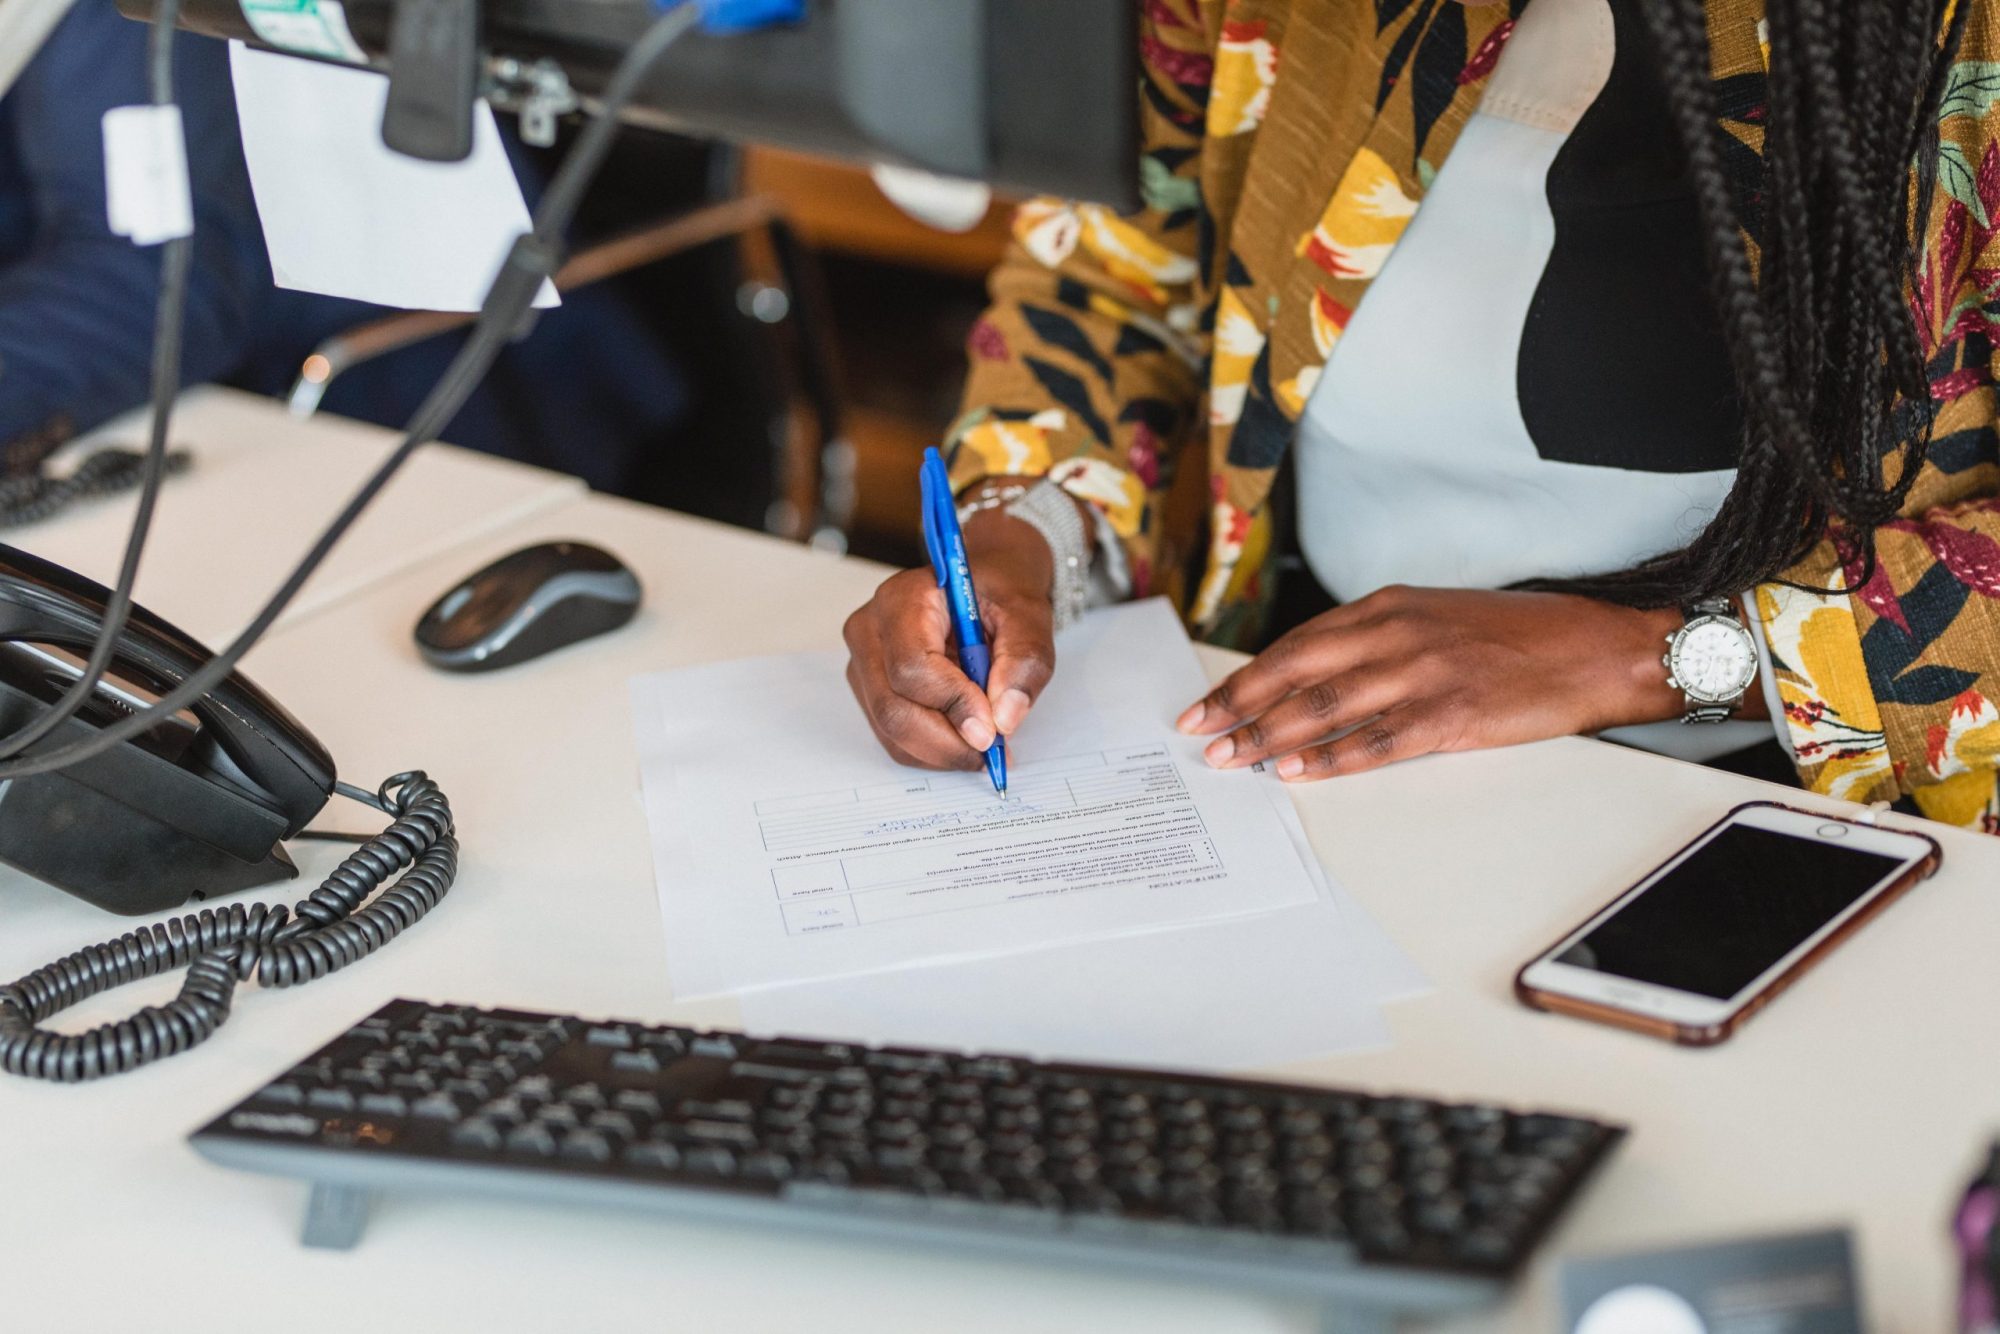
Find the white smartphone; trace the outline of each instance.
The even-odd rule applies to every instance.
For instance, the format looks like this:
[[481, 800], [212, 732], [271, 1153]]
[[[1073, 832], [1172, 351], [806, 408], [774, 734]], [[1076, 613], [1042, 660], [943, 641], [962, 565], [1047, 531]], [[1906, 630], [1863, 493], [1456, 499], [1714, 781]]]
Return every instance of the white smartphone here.
[[1523, 969], [1516, 978], [1516, 995], [1529, 1006], [1604, 1022], [1689, 1045], [1720, 1042], [1903, 891], [1935, 872], [1942, 855], [1937, 843], [1923, 835], [1867, 825], [1769, 803], [1740, 806]]

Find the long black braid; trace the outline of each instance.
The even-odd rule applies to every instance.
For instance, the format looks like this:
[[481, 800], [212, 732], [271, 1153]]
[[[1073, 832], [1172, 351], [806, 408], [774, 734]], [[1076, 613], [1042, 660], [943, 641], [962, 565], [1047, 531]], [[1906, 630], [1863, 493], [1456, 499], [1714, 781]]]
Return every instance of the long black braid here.
[[1934, 420], [1923, 342], [1905, 292], [1923, 251], [1939, 157], [1938, 108], [1972, 0], [1961, 0], [1947, 22], [1950, 0], [1768, 0], [1769, 75], [1762, 181], [1751, 183], [1761, 200], [1761, 249], [1754, 261], [1726, 159], [1703, 0], [1643, 0], [1699, 206], [1710, 277], [1743, 407], [1745, 430], [1736, 482], [1707, 528], [1688, 546], [1616, 574], [1527, 585], [1588, 594], [1640, 607], [1664, 607], [1742, 592], [1793, 567], [1833, 526], [1865, 561], [1858, 582], [1873, 576], [1873, 530], [1898, 514], [1926, 456]]

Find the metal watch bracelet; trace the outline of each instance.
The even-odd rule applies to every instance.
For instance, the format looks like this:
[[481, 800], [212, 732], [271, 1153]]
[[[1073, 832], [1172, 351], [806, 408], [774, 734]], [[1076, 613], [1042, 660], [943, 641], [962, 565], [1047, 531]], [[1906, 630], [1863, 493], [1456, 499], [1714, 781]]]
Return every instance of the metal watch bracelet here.
[[1046, 479], [1005, 505], [1002, 512], [1035, 528], [1049, 545], [1053, 560], [1051, 595], [1055, 629], [1060, 631], [1079, 617], [1086, 606], [1092, 545], [1090, 536], [1071, 496]]

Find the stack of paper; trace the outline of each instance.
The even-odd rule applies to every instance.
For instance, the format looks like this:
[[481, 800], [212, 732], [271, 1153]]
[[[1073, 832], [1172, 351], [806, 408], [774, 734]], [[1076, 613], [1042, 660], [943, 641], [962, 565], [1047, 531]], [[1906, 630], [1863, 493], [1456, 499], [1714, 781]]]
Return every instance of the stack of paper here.
[[1284, 786], [1264, 772], [1214, 772], [1170, 721], [1207, 683], [1171, 607], [1158, 600], [1098, 612], [1062, 636], [1056, 679], [1010, 746], [1010, 796], [997, 799], [984, 774], [914, 772], [885, 758], [849, 695], [837, 653], [723, 663], [634, 681], [640, 757], [672, 983], [679, 998], [736, 994], [750, 1030], [1027, 1053], [1035, 1056], [1200, 1069], [1255, 1067], [1387, 1043], [1379, 1005], [1425, 988], [1413, 965], [1316, 863]]

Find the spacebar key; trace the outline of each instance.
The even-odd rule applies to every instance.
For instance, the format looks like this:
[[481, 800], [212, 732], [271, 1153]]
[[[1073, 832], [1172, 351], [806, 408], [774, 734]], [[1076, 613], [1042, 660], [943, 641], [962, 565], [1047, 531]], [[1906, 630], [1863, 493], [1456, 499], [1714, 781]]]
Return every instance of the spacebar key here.
[[756, 1060], [737, 1060], [730, 1068], [730, 1075], [793, 1083], [824, 1081], [830, 1067], [800, 1067], [785, 1065], [776, 1065]]

